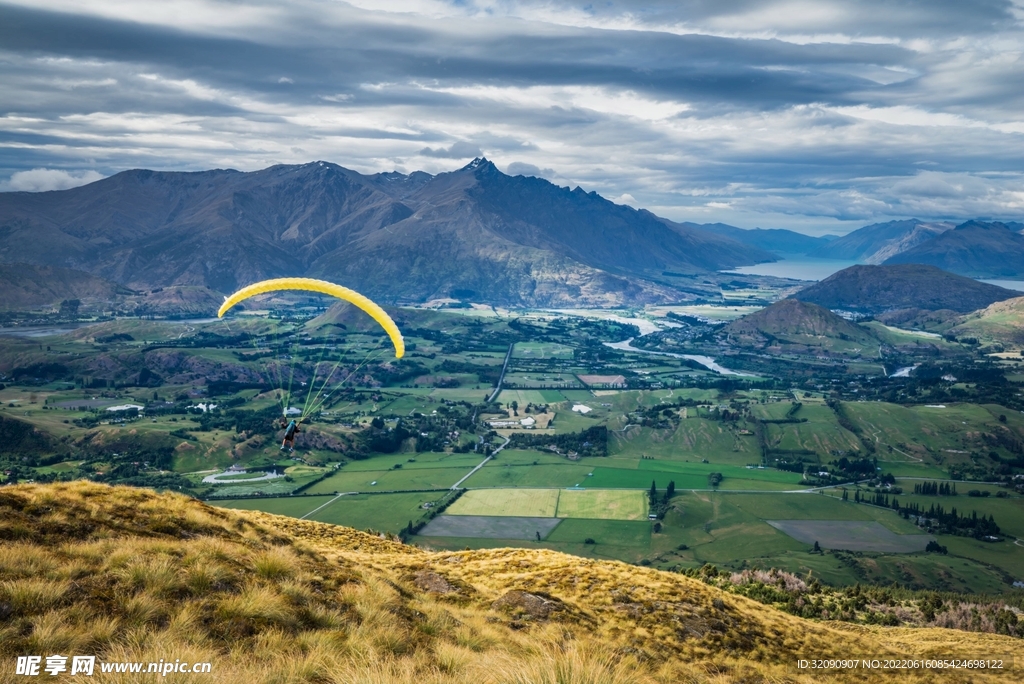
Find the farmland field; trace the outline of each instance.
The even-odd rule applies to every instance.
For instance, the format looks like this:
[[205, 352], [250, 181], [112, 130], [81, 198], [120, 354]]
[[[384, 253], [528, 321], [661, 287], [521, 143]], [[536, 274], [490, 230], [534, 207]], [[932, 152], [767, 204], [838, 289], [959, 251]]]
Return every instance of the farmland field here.
[[[1014, 477], [1024, 475], [1024, 419], [1019, 372], [1007, 361], [947, 339], [918, 357], [912, 342], [937, 338], [860, 324], [900, 349], [840, 362], [825, 357], [831, 342], [777, 355], [768, 348], [743, 350], [700, 321], [673, 319], [671, 328], [654, 319], [670, 311], [732, 319], [755, 310], [710, 305], [572, 315], [547, 312], [402, 309], [408, 355], [343, 366], [353, 381], [331, 388], [323, 411], [308, 416], [294, 454], [280, 455], [279, 406], [307, 404], [319, 361], [367, 353], [379, 339], [354, 328], [308, 325], [321, 310], [275, 309], [231, 321], [232, 333], [259, 330], [259, 340], [228, 338], [223, 322], [110, 321], [39, 340], [0, 339], [5, 375], [0, 392], [4, 419], [23, 422], [51, 437], [5, 460], [2, 479], [96, 479], [182, 491], [224, 507], [243, 508], [397, 533], [414, 525], [411, 542], [442, 548], [519, 545], [675, 569], [713, 564], [724, 570], [772, 566], [837, 584], [880, 583], [965, 591], [1004, 591], [1009, 579], [1024, 580], [1024, 498]], [[926, 511], [932, 504], [993, 518], [1004, 541], [990, 543], [950, 534], [935, 535], [948, 554], [917, 551], [923, 530], [888, 507], [853, 502], [883, 496]], [[717, 376], [680, 359], [608, 347], [633, 336], [620, 320], [643, 325], [650, 335], [634, 340], [640, 347], [711, 356], [751, 376]], [[551, 428], [515, 431], [542, 439], [505, 445], [510, 430], [493, 430], [487, 421], [506, 415], [515, 401], [521, 419], [528, 404], [548, 406]], [[174, 358], [210, 370], [209, 377], [260, 378], [259, 383], [207, 381], [180, 373]], [[263, 385], [271, 362], [295, 374], [295, 396], [288, 400], [286, 387]], [[956, 483], [957, 497], [915, 495], [915, 483]], [[626, 388], [583, 388], [579, 376], [622, 377]], [[442, 515], [422, 506], [456, 496], [450, 488], [470, 473], [461, 495]], [[234, 463], [250, 471], [215, 484], [201, 481]], [[829, 547], [862, 543], [867, 535], [887, 544], [849, 554]], [[489, 405], [509, 344], [514, 349], [500, 393]], [[160, 361], [144, 387], [132, 385], [150, 360]], [[144, 415], [107, 413], [107, 406], [142, 405]], [[894, 359], [921, 376], [887, 377]], [[647, 520], [651, 483], [661, 518]], [[287, 478], [257, 480], [271, 466], [284, 471]], [[36, 377], [31, 374], [64, 367], [68, 377]], [[812, 554], [813, 540], [827, 551]], [[664, 499], [670, 481], [675, 495]]]
[[645, 520], [648, 512], [648, 504], [645, 492], [585, 489], [587, 490], [560, 490], [557, 503], [557, 517], [564, 518], [606, 519], [615, 520]]
[[447, 515], [490, 516], [555, 517], [559, 499], [559, 489], [478, 489], [469, 491], [447, 509]]
[[855, 551], [867, 551], [897, 553], [923, 552], [928, 542], [934, 540], [934, 536], [921, 534], [909, 535], [896, 535], [875, 521], [829, 521], [807, 520], [768, 520], [771, 526], [806, 544], [819, 543], [822, 548]]

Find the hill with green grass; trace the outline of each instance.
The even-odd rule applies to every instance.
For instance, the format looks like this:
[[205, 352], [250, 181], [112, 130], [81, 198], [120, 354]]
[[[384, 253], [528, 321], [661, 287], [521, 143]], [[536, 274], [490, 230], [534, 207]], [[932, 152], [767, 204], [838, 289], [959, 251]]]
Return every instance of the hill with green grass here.
[[958, 337], [976, 338], [983, 343], [999, 343], [1010, 349], [1024, 349], [1024, 297], [998, 302], [963, 317], [949, 332]]
[[878, 341], [868, 331], [816, 304], [793, 299], [784, 299], [756, 312], [747, 315], [725, 326], [721, 333], [731, 344], [743, 347], [766, 348], [799, 347], [809, 350], [816, 348], [826, 351], [844, 352], [878, 345]]
[[[211, 675], [222, 681], [457, 683], [611, 682], [629, 684], [664, 682], [784, 681], [798, 683], [821, 681], [817, 672], [795, 667], [800, 658], [1003, 657], [1008, 667], [997, 674], [972, 669], [971, 682], [1005, 682], [1021, 675], [1022, 642], [1012, 637], [935, 628], [915, 629], [809, 621], [720, 588], [699, 579], [621, 563], [588, 559], [543, 550], [503, 549], [429, 552], [400, 543], [391, 536], [260, 513], [217, 509], [180, 495], [82, 483], [0, 487], [0, 609], [0, 655], [9, 663], [22, 654], [96, 654], [100, 663], [177, 661], [211, 664]], [[830, 675], [832, 681], [893, 681], [892, 672], [858, 669]], [[936, 672], [920, 669], [901, 672], [899, 682], [935, 682]], [[759, 586], [774, 586], [779, 576], [766, 578]]]

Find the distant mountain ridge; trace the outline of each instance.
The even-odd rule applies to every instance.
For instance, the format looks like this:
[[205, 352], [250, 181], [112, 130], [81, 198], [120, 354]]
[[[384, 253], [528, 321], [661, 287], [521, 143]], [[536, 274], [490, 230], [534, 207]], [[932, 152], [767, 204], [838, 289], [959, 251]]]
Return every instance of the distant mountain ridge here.
[[897, 309], [949, 310], [964, 313], [984, 308], [995, 302], [1019, 297], [1021, 293], [946, 272], [930, 265], [908, 264], [888, 265], [856, 265], [845, 269], [792, 295], [796, 299], [831, 309], [876, 313]]
[[895, 255], [930, 239], [943, 232], [953, 228], [954, 224], [946, 222], [926, 222], [916, 219], [910, 219], [868, 225], [827, 243], [810, 253], [812, 257], [842, 260], [859, 261], [870, 264], [878, 264]]
[[1015, 277], [1024, 276], [1024, 235], [1021, 231], [1024, 226], [1018, 223], [987, 222], [972, 220], [886, 259], [884, 264], [903, 264], [910, 263], [929, 264], [958, 274], [976, 277]]
[[424, 301], [461, 291], [479, 300], [505, 304], [552, 305], [611, 305], [676, 299], [679, 292], [646, 279], [667, 270], [695, 274], [775, 259], [772, 254], [727, 238], [663, 220], [649, 212], [615, 204], [594, 193], [559, 187], [539, 178], [503, 175], [489, 160], [478, 159], [461, 169], [432, 176], [423, 172], [364, 175], [327, 162], [275, 166], [250, 174], [226, 169], [191, 173], [132, 170], [71, 190], [40, 193], [0, 193], [0, 260], [77, 269], [138, 290], [169, 286], [200, 286], [223, 292], [263, 278], [292, 275], [332, 278], [386, 301]]
[[835, 238], [831, 236], [827, 237], [815, 237], [787, 229], [765, 229], [761, 228], [747, 229], [740, 228], [721, 223], [701, 224], [685, 222], [680, 225], [707, 232], [734, 240], [769, 252], [787, 254], [807, 254], [826, 247]]

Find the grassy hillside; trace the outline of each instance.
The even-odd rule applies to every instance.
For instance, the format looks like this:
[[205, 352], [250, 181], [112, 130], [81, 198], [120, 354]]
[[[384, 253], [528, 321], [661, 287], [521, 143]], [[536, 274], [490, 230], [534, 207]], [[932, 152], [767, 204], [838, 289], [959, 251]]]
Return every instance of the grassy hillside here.
[[[184, 497], [80, 482], [60, 485], [20, 485], [0, 489], [0, 610], [0, 658], [37, 653], [97, 653], [101, 662], [179, 660], [211, 663], [218, 681], [281, 682], [634, 682], [821, 681], [820, 677], [794, 667], [797, 658], [914, 656], [921, 657], [1004, 656], [1011, 670], [998, 674], [970, 671], [970, 682], [1010, 681], [1020, 677], [1024, 646], [1019, 639], [939, 629], [917, 630], [826, 624], [795, 617], [688, 577], [615, 562], [588, 560], [549, 551], [510, 549], [429, 553], [371, 533], [258, 513], [216, 509]], [[915, 672], [899, 675], [857, 669], [832, 681], [935, 681], [935, 673]], [[209, 681], [208, 675], [175, 675], [175, 681]], [[943, 681], [968, 681], [967, 675], [946, 673]], [[100, 674], [97, 681], [124, 681]]]
[[1003, 344], [1006, 348], [1019, 349], [1024, 348], [1024, 296], [995, 303], [982, 310], [965, 316], [950, 332], [958, 337], [974, 337], [984, 344], [995, 343]]

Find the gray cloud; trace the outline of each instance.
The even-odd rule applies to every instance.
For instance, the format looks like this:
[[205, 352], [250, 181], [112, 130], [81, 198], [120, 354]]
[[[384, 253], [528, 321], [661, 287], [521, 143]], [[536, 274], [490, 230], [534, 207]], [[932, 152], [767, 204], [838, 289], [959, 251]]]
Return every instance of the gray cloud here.
[[241, 168], [310, 161], [310, 154], [359, 170], [449, 170], [484, 151], [509, 172], [563, 179], [676, 219], [842, 233], [860, 222], [899, 217], [958, 218], [976, 214], [1017, 219], [1024, 213], [1020, 190], [1024, 112], [1023, 10], [1009, 1], [769, 0], [628, 1], [585, 7], [557, 0], [480, 1], [401, 0], [390, 13], [369, 0], [245, 4], [221, 0], [166, 1], [158, 6], [93, 0], [0, 0], [0, 69], [5, 89], [0, 105], [0, 178], [10, 178], [0, 189], [45, 189], [83, 180], [83, 168], [102, 175], [133, 167], [170, 169]]
[[437, 148], [426, 147], [419, 151], [419, 155], [447, 159], [460, 159], [480, 157], [484, 155], [479, 146], [469, 142], [463, 141], [459, 141], [446, 148], [441, 147]]
[[557, 176], [556, 172], [552, 169], [547, 168], [541, 169], [535, 165], [524, 162], [520, 162], [516, 161], [509, 164], [506, 170], [507, 175], [514, 175], [530, 176], [551, 179]]
[[73, 188], [102, 179], [104, 176], [93, 170], [74, 172], [57, 169], [36, 168], [26, 171], [14, 172], [5, 185], [0, 185], [0, 189], [14, 191], [40, 192]]

